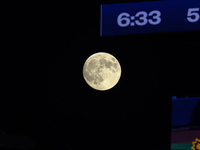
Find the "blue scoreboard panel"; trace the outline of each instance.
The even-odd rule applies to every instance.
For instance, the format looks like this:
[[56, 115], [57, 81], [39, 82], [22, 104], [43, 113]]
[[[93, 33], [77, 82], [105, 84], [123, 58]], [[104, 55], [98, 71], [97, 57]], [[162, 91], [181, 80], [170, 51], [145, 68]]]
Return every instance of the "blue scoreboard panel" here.
[[118, 35], [132, 34], [145, 33], [164, 32], [179, 31], [196, 30], [200, 30], [200, 0], [182, 0], [184, 1], [176, 0], [169, 0], [167, 1], [157, 1], [141, 2], [129, 3], [113, 4], [109, 4], [101, 5], [101, 25], [100, 34], [101, 36]]

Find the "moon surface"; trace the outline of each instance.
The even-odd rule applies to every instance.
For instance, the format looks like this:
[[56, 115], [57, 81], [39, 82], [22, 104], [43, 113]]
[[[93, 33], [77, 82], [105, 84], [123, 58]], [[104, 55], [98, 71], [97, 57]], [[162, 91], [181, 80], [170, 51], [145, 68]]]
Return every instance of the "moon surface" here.
[[118, 61], [115, 57], [108, 53], [103, 52], [99, 52], [90, 56], [85, 62], [83, 68], [83, 76], [87, 84], [94, 89], [102, 91], [110, 89], [115, 86], [118, 82], [121, 76], [121, 67]]

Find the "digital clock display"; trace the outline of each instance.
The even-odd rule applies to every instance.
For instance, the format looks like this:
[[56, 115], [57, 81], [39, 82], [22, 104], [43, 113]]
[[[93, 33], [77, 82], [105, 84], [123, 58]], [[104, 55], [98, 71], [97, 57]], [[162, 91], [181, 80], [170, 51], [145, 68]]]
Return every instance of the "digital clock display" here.
[[191, 1], [163, 1], [143, 2], [133, 3], [113, 4], [101, 5], [101, 30], [100, 32], [101, 36], [116, 35], [131, 34], [142, 33], [165, 32], [175, 31], [196, 30], [200, 30], [200, 1], [195, 0]]
[[[130, 16], [130, 14], [124, 12], [119, 15], [117, 19], [117, 22], [120, 27], [126, 27], [130, 25], [131, 26], [135, 26], [135, 24], [139, 26], [143, 26], [147, 24], [148, 23], [152, 25], [156, 25], [160, 23], [161, 21], [161, 12], [157, 10], [152, 10], [154, 11], [151, 11], [148, 15], [147, 12], [143, 11], [138, 12], [135, 16]], [[148, 18], [148, 16], [150, 17], [152, 18]]]

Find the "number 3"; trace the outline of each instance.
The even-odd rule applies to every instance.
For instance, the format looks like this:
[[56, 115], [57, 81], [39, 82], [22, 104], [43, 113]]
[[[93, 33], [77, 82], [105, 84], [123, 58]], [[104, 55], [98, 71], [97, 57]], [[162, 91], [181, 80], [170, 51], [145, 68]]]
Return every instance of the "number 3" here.
[[135, 23], [140, 26], [146, 25], [148, 21], [147, 20], [147, 13], [143, 11], [138, 12], [135, 16], [135, 17], [139, 17], [140, 20], [136, 20]]
[[[161, 22], [161, 18], [160, 17], [161, 16], [161, 12], [160, 11], [154, 10], [154, 11], [152, 11], [149, 13], [149, 16], [154, 16], [152, 17], [153, 19], [149, 19], [149, 22], [150, 24], [155, 25], [159, 24]], [[153, 20], [153, 19], [155, 19]]]

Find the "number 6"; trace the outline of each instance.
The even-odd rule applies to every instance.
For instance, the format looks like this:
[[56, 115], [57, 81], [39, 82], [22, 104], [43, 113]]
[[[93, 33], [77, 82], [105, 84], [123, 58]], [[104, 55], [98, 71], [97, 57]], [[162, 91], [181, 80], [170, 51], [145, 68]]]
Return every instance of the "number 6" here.
[[119, 16], [118, 15], [117, 22], [120, 27], [127, 27], [130, 23], [130, 18], [129, 20], [130, 15], [129, 14], [124, 12], [125, 13], [121, 13]]

